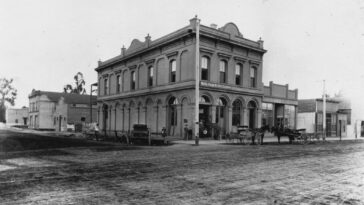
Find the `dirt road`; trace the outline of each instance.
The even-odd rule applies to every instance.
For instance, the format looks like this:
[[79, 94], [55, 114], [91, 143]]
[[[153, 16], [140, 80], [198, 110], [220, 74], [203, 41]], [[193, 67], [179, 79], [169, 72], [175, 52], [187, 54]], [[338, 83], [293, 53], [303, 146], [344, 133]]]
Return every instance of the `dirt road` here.
[[185, 144], [177, 144], [169, 146], [115, 146], [103, 144], [90, 144], [86, 141], [83, 147], [81, 142], [78, 147], [58, 148], [10, 152], [0, 152], [0, 202], [6, 204], [364, 204], [364, 142], [346, 141], [344, 142], [333, 142], [305, 145], [267, 145], [261, 146], [212, 144], [197, 146]]

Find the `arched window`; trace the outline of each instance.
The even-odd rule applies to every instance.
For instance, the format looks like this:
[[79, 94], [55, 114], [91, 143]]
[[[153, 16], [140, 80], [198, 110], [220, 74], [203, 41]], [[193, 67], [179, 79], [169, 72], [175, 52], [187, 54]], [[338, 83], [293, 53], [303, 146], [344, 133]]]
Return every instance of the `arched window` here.
[[131, 74], [131, 90], [135, 90], [136, 84], [136, 76], [135, 71], [132, 71]]
[[176, 106], [178, 103], [177, 99], [175, 97], [171, 97], [168, 102], [169, 108], [170, 114], [169, 112], [170, 120], [170, 125], [172, 126], [176, 126], [177, 124], [177, 110]]
[[227, 62], [225, 60], [221, 60], [219, 65], [220, 79], [220, 83], [226, 83], [226, 74]]
[[240, 100], [236, 100], [233, 102], [232, 119], [232, 125], [237, 126], [238, 126], [242, 123], [240, 122], [241, 116], [241, 102]]
[[117, 86], [116, 85], [117, 93], [120, 93], [121, 89], [121, 76], [119, 75], [116, 76], [116, 80]]
[[256, 87], [256, 81], [257, 69], [255, 67], [251, 67], [250, 70], [250, 86], [254, 88]]
[[201, 80], [208, 80], [209, 70], [210, 63], [209, 62], [209, 58], [208, 58], [204, 56], [203, 58], [202, 56], [201, 63]]
[[148, 86], [151, 87], [153, 86], [153, 74], [154, 76], [153, 72], [153, 68], [151, 65], [148, 69]]
[[176, 82], [176, 60], [171, 60], [170, 63], [170, 82]]
[[241, 78], [242, 70], [242, 65], [240, 64], [236, 64], [235, 67], [235, 84], [238, 85], [242, 85], [242, 76]]
[[104, 95], [107, 95], [108, 94], [109, 86], [108, 80], [106, 77], [104, 80]]
[[200, 103], [204, 104], [209, 103], [210, 103], [210, 100], [207, 96], [203, 95], [200, 97]]
[[218, 98], [217, 103], [217, 105], [216, 110], [217, 108], [216, 115], [216, 122], [220, 122], [219, 121], [220, 118], [224, 118], [225, 112], [225, 108], [227, 104], [227, 101], [223, 98]]

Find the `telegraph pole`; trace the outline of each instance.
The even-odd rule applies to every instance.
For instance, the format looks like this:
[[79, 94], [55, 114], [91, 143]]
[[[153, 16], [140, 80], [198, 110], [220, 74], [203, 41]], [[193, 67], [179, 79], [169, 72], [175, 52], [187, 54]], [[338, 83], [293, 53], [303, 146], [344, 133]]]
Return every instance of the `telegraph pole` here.
[[199, 49], [199, 37], [200, 21], [197, 17], [197, 15], [195, 16], [196, 20], [196, 46], [195, 67], [196, 65], [195, 70], [195, 145], [199, 145], [199, 85], [200, 79], [199, 74], [199, 62], [200, 58]]
[[326, 95], [325, 84], [325, 80], [323, 80], [323, 140], [326, 140]]

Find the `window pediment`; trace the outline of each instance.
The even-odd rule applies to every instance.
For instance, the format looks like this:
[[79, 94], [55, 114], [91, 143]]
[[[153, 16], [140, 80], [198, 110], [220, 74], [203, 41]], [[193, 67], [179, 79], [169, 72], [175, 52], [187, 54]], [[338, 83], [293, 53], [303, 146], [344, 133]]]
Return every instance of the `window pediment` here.
[[232, 55], [231, 55], [224, 53], [219, 52], [218, 55], [219, 57], [223, 58], [230, 59]]
[[259, 66], [261, 62], [260, 61], [250, 60], [249, 59], [249, 63], [253, 65]]
[[200, 52], [212, 55], [215, 51], [210, 49], [204, 48], [200, 48]]
[[130, 69], [134, 69], [138, 66], [137, 65], [133, 65], [128, 67]]
[[235, 61], [239, 61], [243, 63], [247, 61], [247, 59], [245, 58], [240, 57], [236, 56], [235, 56], [233, 58]]
[[173, 51], [175, 52], [171, 52], [166, 54], [167, 58], [170, 58], [178, 55], [178, 51]]
[[145, 63], [145, 64], [149, 65], [154, 63], [155, 61], [155, 59], [148, 59], [150, 60], [146, 60]]

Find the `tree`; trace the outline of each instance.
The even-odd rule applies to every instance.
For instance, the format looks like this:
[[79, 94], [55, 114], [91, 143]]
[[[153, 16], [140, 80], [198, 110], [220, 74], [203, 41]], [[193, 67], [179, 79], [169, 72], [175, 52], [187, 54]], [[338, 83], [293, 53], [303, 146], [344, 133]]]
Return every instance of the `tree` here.
[[80, 72], [78, 72], [74, 77], [75, 82], [75, 86], [74, 87], [70, 84], [65, 85], [64, 88], [63, 87], [65, 93], [85, 94], [86, 92], [85, 86], [85, 82], [83, 78], [83, 74]]
[[0, 122], [5, 122], [5, 111], [6, 107], [5, 103], [8, 103], [13, 106], [15, 104], [15, 100], [17, 96], [17, 91], [12, 85], [13, 79], [0, 78]]

